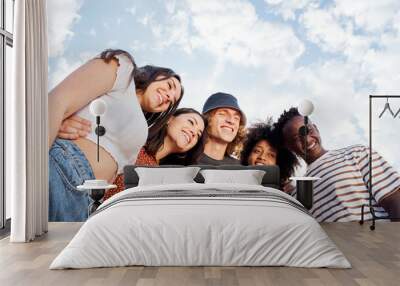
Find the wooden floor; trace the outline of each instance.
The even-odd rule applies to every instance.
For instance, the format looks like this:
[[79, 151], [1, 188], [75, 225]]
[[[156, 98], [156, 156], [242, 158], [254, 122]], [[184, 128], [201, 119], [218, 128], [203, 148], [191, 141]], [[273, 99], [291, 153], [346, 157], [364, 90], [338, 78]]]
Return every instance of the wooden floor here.
[[361, 226], [356, 223], [323, 224], [323, 227], [350, 261], [354, 268], [348, 270], [328, 269], [311, 269], [280, 267], [132, 267], [77, 270], [48, 270], [49, 264], [63, 248], [81, 226], [79, 223], [50, 223], [49, 233], [43, 237], [29, 244], [10, 244], [8, 238], [0, 241], [0, 286], [35, 285], [50, 285], [54, 286], [63, 285], [73, 286], [78, 285], [135, 285], [139, 286], [156, 285], [178, 286], [183, 285], [254, 285], [258, 286], [265, 285], [380, 285], [388, 286], [393, 285], [400, 285], [400, 223], [378, 222], [376, 231], [369, 231], [368, 224]]

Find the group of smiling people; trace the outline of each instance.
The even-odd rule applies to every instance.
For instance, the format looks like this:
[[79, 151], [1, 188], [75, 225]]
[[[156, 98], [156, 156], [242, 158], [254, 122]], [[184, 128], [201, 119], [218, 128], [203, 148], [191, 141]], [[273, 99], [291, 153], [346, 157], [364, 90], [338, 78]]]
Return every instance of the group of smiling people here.
[[[210, 95], [205, 102], [201, 113], [191, 108], [178, 108], [184, 92], [180, 76], [170, 69], [153, 66], [137, 67], [131, 55], [123, 50], [106, 50], [97, 57], [84, 64], [72, 73], [49, 93], [49, 192], [49, 221], [82, 221], [87, 220], [88, 194], [77, 190], [76, 186], [86, 180], [101, 179], [117, 184], [118, 188], [107, 191], [104, 200], [123, 190], [122, 169], [127, 164], [146, 165], [278, 165], [281, 171], [281, 190], [294, 196], [296, 191], [290, 184], [289, 179], [294, 173], [299, 157], [307, 160], [307, 176], [314, 176], [322, 178], [314, 184], [314, 204], [310, 212], [318, 221], [351, 221], [360, 219], [362, 205], [368, 203], [368, 147], [357, 145], [329, 151], [323, 148], [317, 126], [309, 121], [308, 135], [300, 135], [299, 130], [304, 124], [304, 119], [295, 107], [284, 111], [275, 123], [270, 118], [263, 122], [253, 124], [246, 128], [246, 116], [233, 95], [221, 92]], [[376, 215], [400, 218], [400, 175], [378, 153], [373, 152], [373, 193]], [[107, 104], [107, 111], [101, 120], [107, 130], [100, 142], [100, 161], [96, 159], [97, 149], [96, 144], [97, 136], [94, 131], [95, 117], [90, 114], [90, 103], [99, 97]]]

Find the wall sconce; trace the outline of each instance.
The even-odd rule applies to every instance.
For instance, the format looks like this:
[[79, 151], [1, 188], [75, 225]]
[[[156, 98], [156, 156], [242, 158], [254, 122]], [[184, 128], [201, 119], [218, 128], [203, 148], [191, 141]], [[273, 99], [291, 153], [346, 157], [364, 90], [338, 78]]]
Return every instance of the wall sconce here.
[[96, 122], [97, 126], [95, 130], [95, 134], [97, 135], [97, 161], [99, 162], [99, 137], [105, 135], [106, 131], [105, 127], [100, 125], [100, 117], [106, 113], [107, 107], [105, 101], [99, 98], [94, 100], [93, 100], [90, 105], [90, 111], [92, 115], [96, 116]]
[[[296, 181], [296, 196], [297, 200], [301, 202], [305, 208], [309, 210], [313, 207], [313, 181], [321, 179], [317, 177], [290, 177], [290, 180]], [[305, 99], [300, 102], [298, 106], [298, 110], [300, 114], [304, 117], [304, 125], [299, 128], [299, 134], [304, 140], [304, 159], [306, 162], [307, 154], [307, 146], [308, 148], [307, 139], [307, 135], [309, 134], [308, 121], [308, 116], [311, 115], [314, 110], [314, 104], [309, 100]]]

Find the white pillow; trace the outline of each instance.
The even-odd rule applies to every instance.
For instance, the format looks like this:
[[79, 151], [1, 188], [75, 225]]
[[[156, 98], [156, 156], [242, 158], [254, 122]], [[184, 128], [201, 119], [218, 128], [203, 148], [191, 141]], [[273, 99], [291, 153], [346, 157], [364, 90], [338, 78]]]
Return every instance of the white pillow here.
[[195, 183], [193, 179], [195, 178], [197, 174], [200, 169], [199, 167], [193, 167], [171, 168], [161, 168], [163, 167], [156, 168], [152, 168], [138, 167], [134, 169], [137, 173], [139, 178], [138, 186], [156, 185], [173, 184]]
[[200, 172], [204, 178], [206, 183], [229, 183], [244, 184], [257, 185], [261, 185], [264, 174], [265, 176], [265, 171], [261, 170], [225, 170], [208, 169], [200, 171]]

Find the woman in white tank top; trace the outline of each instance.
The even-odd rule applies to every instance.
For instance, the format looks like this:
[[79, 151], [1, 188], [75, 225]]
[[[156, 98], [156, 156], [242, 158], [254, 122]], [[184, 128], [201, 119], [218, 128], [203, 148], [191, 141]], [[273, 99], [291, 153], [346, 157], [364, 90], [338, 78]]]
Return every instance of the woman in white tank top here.
[[[87, 208], [90, 200], [86, 192], [77, 191], [76, 186], [89, 179], [104, 179], [110, 182], [122, 171], [123, 166], [129, 162], [135, 161], [140, 148], [144, 145], [149, 134], [153, 134], [163, 127], [171, 115], [176, 109], [183, 95], [180, 77], [170, 69], [152, 66], [138, 68], [130, 54], [121, 50], [106, 50], [97, 57], [86, 63], [73, 72], [53, 89], [49, 96], [49, 221], [84, 221], [87, 217]], [[106, 130], [105, 135], [100, 138], [100, 161], [97, 161], [96, 135], [93, 128], [85, 138], [79, 138], [75, 140], [63, 140], [56, 137], [63, 120], [71, 115], [76, 114], [88, 121], [95, 122], [95, 116], [90, 113], [89, 108], [90, 103], [99, 97], [107, 103], [107, 111], [102, 117], [102, 124]]]

